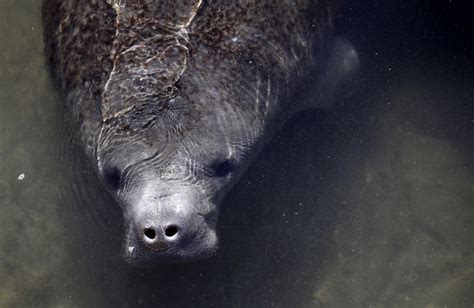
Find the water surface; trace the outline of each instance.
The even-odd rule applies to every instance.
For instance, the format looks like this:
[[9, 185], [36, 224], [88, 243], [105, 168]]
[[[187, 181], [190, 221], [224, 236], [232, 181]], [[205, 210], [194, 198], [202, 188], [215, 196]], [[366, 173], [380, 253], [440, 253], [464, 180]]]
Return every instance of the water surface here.
[[474, 235], [472, 140], [474, 91], [473, 87], [472, 26], [468, 21], [466, 8], [460, 1], [432, 4], [422, 1], [365, 1], [347, 4], [336, 18], [338, 33], [352, 41], [361, 57], [361, 70], [351, 83], [340, 90], [335, 107], [329, 110], [302, 112], [286, 125], [265, 148], [257, 160], [224, 201], [219, 219], [221, 247], [216, 257], [199, 263], [146, 269], [131, 268], [121, 259], [123, 231], [119, 208], [102, 189], [91, 168], [70, 140], [59, 101], [49, 82], [43, 58], [40, 1], [0, 0], [0, 307], [200, 307], [474, 307]]

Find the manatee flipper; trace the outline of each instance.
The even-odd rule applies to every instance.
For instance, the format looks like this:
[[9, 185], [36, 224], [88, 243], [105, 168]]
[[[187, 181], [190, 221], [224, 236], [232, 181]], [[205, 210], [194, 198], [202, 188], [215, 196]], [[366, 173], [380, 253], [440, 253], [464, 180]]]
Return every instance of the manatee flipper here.
[[358, 69], [360, 63], [358, 55], [351, 43], [342, 38], [336, 38], [328, 50], [327, 60], [320, 73], [308, 90], [304, 92], [299, 105], [297, 111], [308, 109], [325, 109], [330, 108], [335, 105], [336, 92], [343, 84], [348, 82]]

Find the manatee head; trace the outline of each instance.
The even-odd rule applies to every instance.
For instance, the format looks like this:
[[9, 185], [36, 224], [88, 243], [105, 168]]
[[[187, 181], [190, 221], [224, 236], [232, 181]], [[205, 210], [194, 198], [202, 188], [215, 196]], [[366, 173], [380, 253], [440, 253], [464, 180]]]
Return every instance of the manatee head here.
[[[243, 133], [251, 125], [239, 116], [239, 121], [232, 120], [240, 115], [228, 109], [225, 116], [219, 108], [208, 108], [204, 115], [201, 107], [193, 105], [178, 97], [144, 103], [103, 122], [103, 126], [99, 135], [96, 155], [99, 176], [104, 184], [123, 209], [127, 231], [125, 249], [126, 258], [131, 264], [146, 265], [156, 263], [170, 263], [185, 262], [208, 257], [214, 254], [217, 248], [216, 224], [219, 204], [224, 194], [236, 180], [243, 169], [251, 146], [250, 138]], [[225, 120], [235, 123], [230, 125]]]

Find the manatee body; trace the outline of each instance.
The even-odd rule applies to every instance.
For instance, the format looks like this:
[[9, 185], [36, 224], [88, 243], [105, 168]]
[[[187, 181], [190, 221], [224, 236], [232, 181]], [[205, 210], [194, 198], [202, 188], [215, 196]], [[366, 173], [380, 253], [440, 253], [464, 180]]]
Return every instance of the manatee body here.
[[46, 50], [52, 76], [62, 95], [81, 144], [96, 167], [101, 180], [123, 209], [127, 229], [125, 254], [130, 263], [145, 264], [156, 262], [182, 262], [210, 256], [217, 250], [216, 224], [219, 205], [225, 194], [239, 177], [267, 139], [291, 114], [308, 106], [308, 98], [316, 108], [319, 96], [307, 97], [298, 93], [313, 93], [302, 84], [313, 85], [307, 79], [324, 70], [326, 38], [331, 26], [331, 6], [329, 0], [273, 1], [114, 0], [45, 0], [43, 8]]

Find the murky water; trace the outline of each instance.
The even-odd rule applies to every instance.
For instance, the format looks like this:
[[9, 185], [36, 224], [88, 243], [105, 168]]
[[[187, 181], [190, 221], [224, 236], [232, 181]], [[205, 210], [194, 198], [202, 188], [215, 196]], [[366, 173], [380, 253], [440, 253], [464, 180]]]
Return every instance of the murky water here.
[[472, 144], [474, 108], [472, 26], [468, 22], [468, 10], [458, 0], [437, 4], [414, 1], [409, 5], [401, 1], [364, 1], [346, 6], [338, 17], [338, 32], [355, 43], [361, 59], [361, 70], [351, 86], [341, 90], [337, 107], [328, 111], [311, 111], [299, 114], [266, 146], [259, 158], [224, 201], [220, 216], [220, 251], [214, 259], [193, 264], [146, 269], [130, 268], [121, 258], [123, 229], [119, 210], [101, 187], [87, 163], [68, 140], [60, 103], [50, 85], [43, 60], [40, 1], [0, 0], [0, 307], [170, 307], [271, 307], [474, 307], [474, 233]]

